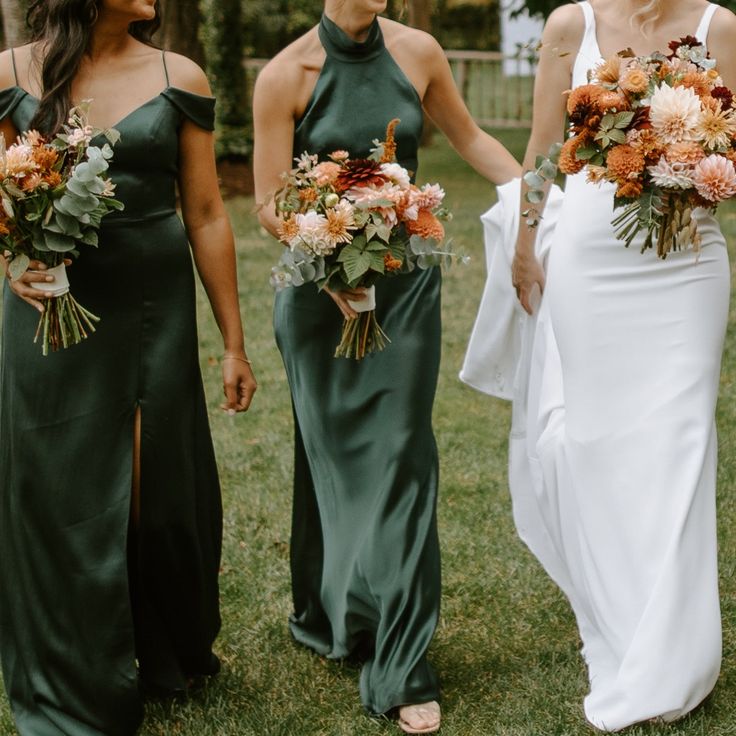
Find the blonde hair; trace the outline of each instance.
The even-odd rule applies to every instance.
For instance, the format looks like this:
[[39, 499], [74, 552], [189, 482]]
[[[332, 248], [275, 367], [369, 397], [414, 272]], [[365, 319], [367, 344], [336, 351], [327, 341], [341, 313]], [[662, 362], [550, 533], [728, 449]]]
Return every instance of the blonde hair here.
[[630, 26], [632, 30], [639, 26], [644, 36], [647, 37], [651, 28], [657, 21], [661, 13], [661, 0], [640, 0], [641, 6], [632, 15], [630, 19]]

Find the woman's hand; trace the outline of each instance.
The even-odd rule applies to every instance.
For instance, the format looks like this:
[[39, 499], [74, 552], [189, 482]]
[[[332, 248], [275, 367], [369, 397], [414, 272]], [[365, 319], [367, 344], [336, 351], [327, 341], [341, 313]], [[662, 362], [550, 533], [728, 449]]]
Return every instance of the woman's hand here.
[[223, 379], [223, 389], [226, 401], [220, 407], [230, 415], [247, 411], [251, 403], [253, 396], [257, 389], [257, 383], [252, 370], [250, 362], [244, 354], [225, 354], [221, 362]]
[[24, 273], [16, 280], [12, 280], [9, 275], [7, 261], [6, 262], [6, 274], [11, 290], [19, 297], [35, 308], [39, 312], [43, 313], [45, 308], [43, 304], [40, 300], [48, 300], [52, 294], [33, 287], [33, 283], [52, 283], [55, 279], [53, 275], [42, 273], [47, 270], [47, 266], [39, 261], [34, 260], [30, 262], [28, 270]]
[[324, 291], [329, 294], [342, 313], [345, 319], [351, 320], [358, 318], [358, 313], [347, 301], [363, 301], [366, 297], [366, 289], [362, 287], [353, 289], [348, 289], [337, 291], [332, 290], [324, 286]]
[[525, 249], [517, 249], [512, 264], [512, 283], [522, 306], [528, 314], [532, 315], [535, 307], [537, 306], [535, 302], [539, 297], [534, 298], [535, 285], [539, 290], [539, 296], [543, 292], [545, 283], [545, 276], [543, 268], [532, 251]]

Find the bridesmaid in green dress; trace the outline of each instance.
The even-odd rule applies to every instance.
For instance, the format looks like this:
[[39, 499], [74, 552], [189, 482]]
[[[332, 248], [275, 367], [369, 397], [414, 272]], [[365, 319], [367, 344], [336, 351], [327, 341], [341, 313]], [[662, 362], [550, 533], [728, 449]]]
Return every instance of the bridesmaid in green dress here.
[[[72, 103], [91, 98], [90, 123], [101, 128], [115, 126], [121, 135], [110, 171], [126, 210], [104, 219], [99, 250], [85, 247], [69, 273], [77, 299], [102, 318], [96, 333], [80, 344], [44, 358], [32, 339], [45, 294], [33, 285], [49, 277], [29, 272], [18, 282], [5, 281], [0, 369], [0, 654], [6, 691], [21, 736], [131, 736], [142, 721], [142, 693], [171, 694], [183, 691], [220, 667], [211, 649], [219, 628], [218, 579], [221, 538], [221, 499], [198, 360], [192, 253], [224, 339], [223, 377], [226, 394], [223, 409], [233, 413], [247, 409], [256, 386], [246, 355], [238, 304], [232, 231], [218, 191], [212, 140], [215, 107], [203, 72], [187, 58], [163, 53], [145, 43], [159, 23], [155, 0], [34, 0], [28, 17], [36, 40], [31, 45], [0, 54], [0, 130], [10, 142], [19, 132], [33, 127], [49, 134], [59, 127]], [[184, 226], [175, 211], [178, 180]]]
[[[295, 420], [295, 475], [291, 556], [294, 608], [290, 630], [297, 641], [330, 658], [342, 658], [356, 651], [367, 652], [360, 683], [362, 702], [372, 715], [397, 710], [400, 728], [409, 733], [430, 733], [440, 728], [439, 683], [425, 656], [438, 619], [440, 596], [440, 560], [436, 521], [438, 462], [431, 420], [440, 356], [440, 273], [434, 268], [379, 282], [376, 290], [377, 318], [393, 341], [386, 349], [359, 362], [332, 358], [343, 317], [356, 317], [346, 298], [363, 299], [361, 291], [318, 293], [311, 285], [283, 291], [276, 298], [274, 323], [292, 394]], [[260, 202], [279, 186], [280, 176], [304, 150], [324, 157], [340, 148], [355, 156], [367, 156], [372, 139], [382, 139], [390, 119], [401, 118], [396, 131], [399, 163], [415, 173], [424, 108], [464, 158], [493, 183], [502, 183], [520, 174], [520, 166], [500, 144], [476, 127], [456, 89], [444, 53], [431, 36], [376, 15], [385, 10], [385, 0], [327, 0], [320, 24], [277, 55], [259, 74], [254, 97], [256, 194]], [[261, 208], [261, 222], [274, 235], [279, 222], [272, 208]]]

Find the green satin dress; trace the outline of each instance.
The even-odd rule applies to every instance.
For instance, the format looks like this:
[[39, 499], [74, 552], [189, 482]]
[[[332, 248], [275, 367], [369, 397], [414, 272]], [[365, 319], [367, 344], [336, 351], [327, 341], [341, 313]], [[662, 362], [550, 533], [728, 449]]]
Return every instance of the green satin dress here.
[[[97, 332], [82, 343], [44, 358], [32, 341], [39, 313], [5, 288], [0, 372], [0, 654], [6, 690], [21, 736], [130, 736], [142, 721], [141, 683], [158, 691], [182, 691], [190, 677], [215, 673], [219, 665], [211, 647], [220, 627], [218, 587], [222, 516], [219, 485], [199, 366], [195, 311], [195, 284], [187, 236], [175, 209], [179, 127], [185, 118], [210, 131], [214, 121], [214, 101], [170, 86], [115, 125], [121, 134], [110, 172], [126, 210], [104, 219], [99, 249], [83, 246], [80, 259], [68, 270], [73, 292], [78, 301], [101, 317]], [[0, 91], [0, 118], [10, 117], [18, 130], [27, 129], [39, 102], [19, 87]], [[129, 532], [135, 409], [141, 409], [141, 511], [138, 532]]]
[[[382, 714], [399, 705], [438, 699], [440, 686], [426, 656], [438, 619], [440, 600], [440, 560], [436, 521], [438, 460], [431, 419], [440, 355], [440, 275], [437, 268], [379, 281], [376, 288], [377, 318], [392, 341], [385, 350], [358, 361], [332, 357], [341, 335], [342, 316], [332, 299], [309, 284], [278, 293], [273, 319], [291, 390], [295, 420], [295, 475], [291, 556], [294, 608], [290, 627], [296, 640], [333, 659], [359, 652], [367, 657], [361, 672], [360, 690], [363, 703], [370, 713]], [[377, 21], [364, 44], [354, 42], [325, 16], [318, 33], [327, 56], [314, 91], [295, 133], [294, 156], [306, 151], [323, 157], [339, 148], [356, 157], [368, 155], [373, 139], [384, 137], [386, 125], [394, 117], [402, 119], [396, 130], [399, 163], [415, 172], [423, 111], [416, 91], [386, 49]]]

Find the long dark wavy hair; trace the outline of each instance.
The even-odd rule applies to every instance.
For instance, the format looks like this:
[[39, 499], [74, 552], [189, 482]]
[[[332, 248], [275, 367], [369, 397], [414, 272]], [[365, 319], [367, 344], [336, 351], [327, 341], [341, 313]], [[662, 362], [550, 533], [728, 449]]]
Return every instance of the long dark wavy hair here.
[[[71, 93], [72, 83], [89, 48], [92, 32], [102, 0], [32, 0], [27, 15], [27, 23], [31, 33], [31, 41], [37, 42], [43, 56], [41, 62], [42, 98], [30, 126], [47, 135], [54, 135], [65, 122], [72, 104]], [[161, 25], [160, 0], [156, 0], [155, 8], [156, 12], [155, 18], [149, 21], [139, 21], [131, 24], [129, 32], [134, 38], [153, 46], [151, 39]]]

